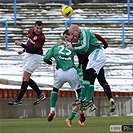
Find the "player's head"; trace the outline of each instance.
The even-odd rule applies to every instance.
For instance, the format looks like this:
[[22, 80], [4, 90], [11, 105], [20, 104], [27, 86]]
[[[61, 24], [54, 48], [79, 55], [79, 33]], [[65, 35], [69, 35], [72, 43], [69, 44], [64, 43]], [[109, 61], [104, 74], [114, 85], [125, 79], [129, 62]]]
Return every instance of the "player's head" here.
[[66, 41], [71, 42], [72, 38], [73, 40], [73, 35], [70, 35], [69, 30], [67, 29], [63, 32], [63, 36], [65, 40]]
[[43, 26], [43, 25], [42, 21], [36, 21], [34, 27], [34, 32], [38, 35], [42, 32]]
[[78, 38], [80, 33], [80, 29], [79, 29], [78, 25], [71, 25], [69, 29], [70, 35], [72, 35]]
[[70, 33], [68, 29], [63, 32], [63, 36], [66, 42], [67, 41], [72, 43], [73, 42], [78, 42], [78, 39], [72, 35]]

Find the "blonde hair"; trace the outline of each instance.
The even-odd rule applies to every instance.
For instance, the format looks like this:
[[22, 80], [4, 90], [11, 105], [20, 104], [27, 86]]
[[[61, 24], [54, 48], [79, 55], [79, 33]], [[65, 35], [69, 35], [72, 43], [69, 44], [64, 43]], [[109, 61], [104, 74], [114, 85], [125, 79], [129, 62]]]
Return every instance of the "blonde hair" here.
[[57, 45], [64, 45], [67, 44], [63, 41], [59, 41], [58, 40]]

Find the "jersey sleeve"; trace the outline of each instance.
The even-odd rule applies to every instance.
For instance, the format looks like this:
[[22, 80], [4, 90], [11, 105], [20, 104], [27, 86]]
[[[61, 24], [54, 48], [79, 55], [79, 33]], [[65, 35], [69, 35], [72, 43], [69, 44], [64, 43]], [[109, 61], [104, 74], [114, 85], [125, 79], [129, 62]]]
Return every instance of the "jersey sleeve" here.
[[[82, 54], [84, 54], [88, 51], [89, 47], [89, 42], [91, 35], [90, 37], [90, 33], [89, 35], [85, 30], [81, 30], [80, 36], [79, 40], [81, 40], [80, 42], [80, 46], [78, 41], [78, 44], [77, 42], [78, 47], [74, 47], [74, 51], [77, 53]], [[80, 38], [81, 38], [82, 39], [80, 39]], [[75, 44], [76, 44], [76, 43], [75, 42]]]
[[102, 42], [104, 45], [104, 47], [108, 47], [108, 43], [107, 42], [103, 37], [98, 34], [94, 33], [94, 34], [98, 40]]
[[22, 43], [21, 46], [22, 47], [26, 50], [30, 51], [29, 52], [34, 54], [35, 52], [35, 55], [37, 51], [39, 51], [37, 47], [33, 46], [30, 46], [30, 47]]
[[55, 46], [53, 46], [53, 47], [49, 49], [46, 53], [43, 58], [43, 61], [46, 62], [51, 59], [52, 56], [53, 58], [53, 51]]

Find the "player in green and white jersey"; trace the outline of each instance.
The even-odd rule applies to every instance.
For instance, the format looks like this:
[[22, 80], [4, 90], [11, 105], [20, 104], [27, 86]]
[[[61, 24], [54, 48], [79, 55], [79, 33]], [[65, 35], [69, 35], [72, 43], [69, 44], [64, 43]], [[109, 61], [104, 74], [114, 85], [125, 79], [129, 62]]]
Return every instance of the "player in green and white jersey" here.
[[70, 44], [66, 47], [69, 47], [67, 48], [77, 53], [82, 55], [87, 53], [88, 51], [90, 54], [87, 60], [89, 60], [83, 77], [83, 84], [84, 88], [81, 89], [81, 91], [80, 102], [77, 102], [77, 104], [82, 103], [82, 102], [87, 94], [87, 98], [86, 99], [87, 103], [85, 104], [83, 104], [83, 109], [88, 109], [92, 103], [92, 98], [90, 98], [90, 94], [93, 94], [94, 90], [94, 82], [101, 68], [104, 66], [105, 62], [106, 59], [105, 54], [100, 44], [94, 34], [88, 29], [81, 29], [76, 25], [71, 25], [69, 29], [70, 34], [74, 36], [78, 39], [78, 42], [77, 42]]
[[[58, 90], [62, 87], [64, 83], [68, 82], [74, 92], [75, 90], [79, 96], [80, 95], [81, 89], [81, 87], [79, 77], [75, 68], [74, 62], [74, 58], [75, 52], [68, 49], [64, 43], [61, 44], [59, 43], [48, 50], [45, 55], [43, 59], [44, 61], [45, 62], [50, 64], [50, 59], [53, 57], [55, 59], [56, 65], [55, 77], [54, 78], [53, 91], [51, 92], [50, 99], [50, 108], [51, 106], [50, 112], [48, 116], [48, 121], [50, 122], [52, 121], [55, 114], [55, 109], [56, 103], [58, 96]], [[73, 111], [73, 118], [76, 114], [76, 111]]]

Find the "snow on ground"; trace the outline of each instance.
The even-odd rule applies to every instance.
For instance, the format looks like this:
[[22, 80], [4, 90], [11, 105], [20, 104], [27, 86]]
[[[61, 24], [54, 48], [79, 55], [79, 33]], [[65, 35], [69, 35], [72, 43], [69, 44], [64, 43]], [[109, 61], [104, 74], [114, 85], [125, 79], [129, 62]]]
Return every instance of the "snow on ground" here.
[[[106, 59], [105, 70], [107, 80], [109, 83], [111, 87], [112, 91], [118, 91], [129, 92], [133, 91], [132, 80], [133, 80], [132, 75], [132, 63], [133, 59], [132, 55], [133, 55], [132, 51], [133, 49], [130, 47], [126, 47], [128, 48], [107, 48], [105, 51], [106, 55]], [[17, 50], [7, 50], [9, 51], [4, 50], [0, 50], [0, 78], [2, 78], [13, 81], [20, 82], [22, 78], [22, 71], [23, 73], [22, 65], [22, 61], [23, 55], [17, 55]], [[55, 68], [52, 64], [52, 66], [50, 66], [46, 64], [42, 61], [38, 69], [33, 73], [32, 77], [37, 83], [42, 84], [48, 84], [52, 86], [54, 79], [54, 74]], [[17, 85], [6, 85], [0, 84], [1, 87], [0, 88], [12, 88], [16, 89], [21, 87]], [[103, 91], [97, 80], [96, 79], [95, 86], [96, 84], [95, 90], [99, 91]], [[64, 86], [64, 87], [69, 88], [69, 86], [67, 82]], [[40, 89], [53, 89], [51, 88], [43, 87]], [[44, 54], [46, 51], [45, 49]]]
[[[128, 47], [123, 49], [121, 48], [107, 48], [105, 51], [107, 58], [105, 66], [105, 71], [107, 79], [113, 91], [132, 91], [132, 59], [133, 61], [132, 54], [132, 47]], [[15, 82], [21, 81], [22, 77], [22, 71], [23, 73], [22, 66], [22, 60], [23, 56], [21, 55], [17, 55], [17, 49], [13, 48], [15, 49], [10, 49], [7, 51], [4, 50], [0, 50], [0, 78], [3, 78], [8, 80], [17, 81]], [[32, 77], [37, 83], [46, 84], [52, 85], [54, 80], [54, 66], [50, 66], [46, 64], [43, 63], [43, 60], [42, 62], [37, 70], [33, 73]], [[85, 19], [87, 18], [88, 10], [86, 9], [74, 9], [73, 19]], [[55, 24], [55, 22], [60, 23], [63, 19], [63, 21], [68, 19], [66, 18], [65, 18], [61, 15], [61, 11], [60, 10], [56, 10], [52, 11], [50, 10], [48, 11], [47, 12], [47, 16], [53, 18], [53, 12], [58, 15], [58, 18], [60, 15], [60, 21], [54, 21]], [[1, 88], [20, 88], [20, 86], [16, 85], [4, 85], [0, 84]], [[96, 90], [101, 91], [102, 89], [97, 80], [96, 81]], [[7, 14], [2, 16], [3, 19], [12, 18], [13, 16], [9, 14], [8, 16]], [[109, 18], [111, 17], [111, 19], [116, 19], [121, 18], [121, 15], [116, 16], [110, 16], [109, 14]], [[46, 3], [48, 9], [49, 8], [56, 3]], [[45, 28], [46, 32], [51, 32], [51, 28]], [[57, 31], [61, 32], [59, 28], [55, 28], [56, 33]], [[42, 20], [45, 24], [50, 22]], [[42, 14], [46, 12], [46, 10], [42, 10]], [[68, 87], [70, 85], [66, 84], [63, 86]], [[18, 3], [18, 6], [21, 6], [21, 3]], [[44, 89], [52, 89], [50, 88], [41, 88]], [[9, 30], [13, 30], [13, 29], [9, 27]], [[58, 4], [63, 6], [63, 4], [58, 3]], [[127, 17], [126, 14], [122, 17]], [[52, 42], [48, 42], [54, 44], [54, 42], [50, 41]], [[44, 54], [46, 51], [46, 49], [44, 49]], [[30, 21], [31, 22], [30, 18], [28, 21]], [[18, 30], [17, 28], [14, 30]], [[107, 36], [109, 37], [108, 33]]]

